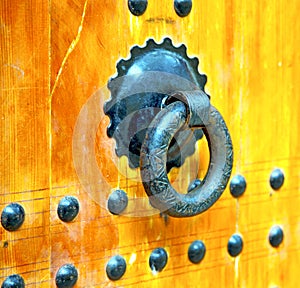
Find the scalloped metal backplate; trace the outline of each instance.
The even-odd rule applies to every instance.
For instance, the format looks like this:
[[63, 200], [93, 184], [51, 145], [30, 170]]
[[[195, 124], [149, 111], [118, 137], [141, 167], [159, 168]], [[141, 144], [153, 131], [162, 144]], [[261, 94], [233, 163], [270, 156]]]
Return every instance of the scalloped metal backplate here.
[[[146, 130], [158, 112], [162, 109], [165, 98], [170, 95], [178, 91], [199, 89], [203, 91], [207, 80], [206, 75], [198, 74], [198, 66], [199, 62], [197, 58], [189, 58], [186, 53], [186, 46], [182, 44], [179, 48], [173, 46], [171, 39], [165, 38], [162, 43], [156, 43], [153, 39], [149, 39], [144, 47], [135, 46], [131, 48], [130, 58], [120, 60], [117, 64], [117, 76], [109, 80], [108, 87], [111, 93], [111, 98], [104, 104], [104, 112], [110, 119], [110, 123], [107, 129], [107, 133], [109, 137], [113, 137], [116, 141], [116, 154], [120, 157], [124, 155], [127, 156], [130, 168], [135, 168], [139, 167], [140, 148], [144, 140]], [[198, 139], [202, 138], [203, 134], [201, 129], [193, 131], [187, 127], [177, 133], [171, 143], [168, 151], [167, 168], [168, 172], [173, 167], [180, 167], [184, 162], [186, 158], [194, 153], [195, 149], [195, 144]]]

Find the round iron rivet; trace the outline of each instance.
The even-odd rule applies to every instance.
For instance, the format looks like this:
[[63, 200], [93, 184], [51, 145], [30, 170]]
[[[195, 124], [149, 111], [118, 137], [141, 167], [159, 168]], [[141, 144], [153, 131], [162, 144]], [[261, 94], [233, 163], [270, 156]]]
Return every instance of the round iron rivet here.
[[187, 16], [190, 12], [192, 8], [192, 1], [190, 0], [175, 0], [174, 3], [174, 7], [176, 12], [178, 16], [183, 17]]
[[159, 272], [163, 270], [166, 265], [168, 260], [168, 256], [166, 251], [162, 248], [155, 248], [157, 249], [153, 250], [150, 256], [149, 261], [149, 265], [152, 271], [157, 271]]
[[191, 182], [188, 188], [188, 193], [189, 193], [195, 189], [201, 184], [201, 180], [200, 179], [196, 179], [192, 182]]
[[236, 234], [233, 234], [230, 238], [228, 242], [228, 247], [227, 245], [228, 252], [230, 256], [234, 257], [238, 256], [241, 252], [243, 248], [243, 241], [240, 235]]
[[280, 226], [276, 225], [271, 228], [269, 235], [269, 241], [272, 247], [277, 247], [282, 243], [284, 236], [282, 228]]
[[23, 223], [25, 219], [25, 213], [24, 209], [20, 204], [16, 203], [12, 203], [8, 205], [7, 205], [2, 212], [1, 217], [1, 223], [4, 228], [8, 231], [14, 231], [20, 228]]
[[148, 1], [146, 0], [129, 0], [128, 2], [128, 6], [130, 11], [133, 15], [138, 16], [143, 15], [146, 10], [148, 3]]
[[200, 263], [203, 259], [205, 255], [206, 251], [206, 249], [205, 245], [202, 241], [198, 240], [192, 242], [188, 250], [188, 257], [191, 262], [195, 264]]
[[270, 177], [270, 183], [271, 187], [275, 190], [278, 190], [283, 185], [284, 181], [284, 175], [282, 171], [283, 170], [278, 169], [274, 169], [271, 174]]
[[118, 280], [123, 276], [126, 270], [126, 263], [125, 259], [121, 256], [120, 255], [116, 255], [109, 260], [106, 267], [106, 273], [109, 279], [114, 280], [112, 281]]
[[237, 198], [241, 196], [245, 191], [246, 187], [246, 183], [245, 178], [241, 175], [236, 175], [231, 179], [230, 186], [230, 192], [233, 197]]
[[15, 274], [7, 277], [4, 281], [1, 286], [1, 288], [23, 288], [25, 287], [25, 283], [23, 278], [19, 275]]
[[128, 204], [128, 197], [126, 193], [122, 190], [114, 190], [110, 195], [108, 201], [108, 210], [113, 214], [118, 215], [122, 213], [126, 208]]
[[74, 265], [70, 264], [66, 264], [62, 266], [61, 266], [56, 274], [55, 283], [56, 281], [56, 286], [59, 288], [69, 288], [73, 287], [76, 283], [78, 279], [78, 274], [77, 270]]
[[78, 215], [79, 211], [79, 204], [78, 199], [72, 196], [67, 196], [60, 200], [60, 201], [58, 205], [57, 212], [58, 216], [62, 221], [66, 222], [70, 222]]

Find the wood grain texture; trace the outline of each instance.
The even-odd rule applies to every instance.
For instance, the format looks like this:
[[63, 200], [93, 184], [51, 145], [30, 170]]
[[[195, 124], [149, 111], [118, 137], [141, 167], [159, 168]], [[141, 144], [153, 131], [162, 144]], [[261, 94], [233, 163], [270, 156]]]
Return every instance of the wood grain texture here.
[[[60, 266], [66, 263], [74, 263], [79, 273], [77, 287], [297, 287], [297, 271], [300, 263], [299, 228], [300, 181], [299, 132], [300, 96], [300, 55], [297, 46], [300, 42], [299, 0], [255, 1], [238, 0], [222, 1], [193, 1], [193, 9], [188, 17], [181, 18], [176, 15], [172, 1], [149, 1], [145, 14], [139, 17], [130, 14], [126, 1], [59, 0], [1, 1], [1, 16], [1, 119], [0, 209], [11, 202], [19, 202], [26, 209], [26, 221], [17, 232], [7, 232], [1, 226], [0, 283], [9, 274], [20, 273], [29, 287], [55, 287], [55, 275]], [[200, 62], [198, 70], [208, 76], [206, 90], [211, 96], [211, 102], [221, 112], [228, 126], [234, 145], [234, 167], [232, 175], [243, 174], [248, 184], [245, 194], [240, 199], [234, 199], [227, 188], [218, 202], [204, 214], [188, 219], [169, 218], [167, 222], [157, 214], [145, 217], [112, 216], [106, 209], [105, 202], [111, 190], [118, 187], [125, 190], [130, 197], [146, 197], [137, 171], [129, 170], [126, 159], [118, 159], [114, 152], [114, 141], [106, 137], [106, 127], [110, 120], [103, 115], [102, 104], [110, 96], [105, 86], [109, 78], [116, 73], [116, 64], [119, 59], [128, 57], [132, 45], [143, 45], [149, 37], [159, 42], [165, 37], [170, 37], [175, 45], [186, 44], [188, 56], [197, 56]], [[86, 175], [93, 187], [98, 180], [91, 171], [75, 171], [73, 134], [78, 132], [76, 122], [89, 99], [100, 100], [86, 113], [86, 128], [79, 130], [82, 137], [89, 137], [98, 168], [103, 178], [103, 185], [91, 195], [78, 175]], [[195, 155], [188, 159], [183, 167], [172, 171], [170, 178], [177, 190], [185, 190], [193, 177], [205, 175], [209, 157], [206, 141], [201, 141]], [[57, 216], [57, 206], [61, 198], [67, 195], [76, 196], [80, 203], [80, 213], [72, 223], [63, 223]], [[105, 274], [106, 262], [116, 254], [124, 255], [128, 268], [121, 280], [112, 283]], [[151, 250], [164, 246], [169, 256], [167, 267], [154, 276], [148, 263]], [[190, 263], [187, 256], [188, 245], [196, 239], [203, 240], [208, 250], [204, 259], [199, 265]], [[233, 258], [227, 254], [227, 241], [233, 233], [238, 233], [244, 238], [244, 247], [240, 256]], [[268, 233], [274, 224], [280, 225], [284, 232], [284, 242], [276, 250], [268, 244]], [[275, 167], [281, 168], [285, 175], [284, 186], [278, 191], [272, 190], [269, 184], [270, 174]], [[94, 120], [98, 126], [92, 132], [87, 129]], [[82, 167], [89, 167], [82, 161]]]
[[17, 232], [6, 232], [1, 225], [0, 234], [0, 282], [2, 283], [5, 277], [17, 273], [23, 276], [27, 287], [50, 287], [50, 223], [49, 202], [50, 181], [49, 177], [50, 167], [49, 99], [49, 46], [49, 6], [47, 2], [37, 1], [1, 1], [0, 8], [0, 48], [1, 52], [0, 69], [1, 116], [0, 135], [1, 140], [0, 157], [1, 161], [0, 168], [0, 206], [1, 212], [8, 203], [17, 202], [23, 206], [26, 214], [24, 223]]

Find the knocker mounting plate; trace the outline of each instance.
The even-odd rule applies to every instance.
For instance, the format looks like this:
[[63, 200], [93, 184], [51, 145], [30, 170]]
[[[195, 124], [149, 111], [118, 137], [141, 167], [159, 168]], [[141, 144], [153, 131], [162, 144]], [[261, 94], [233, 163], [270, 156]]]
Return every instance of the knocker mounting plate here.
[[[111, 99], [104, 104], [104, 113], [110, 117], [110, 124], [107, 130], [108, 137], [114, 137], [116, 141], [116, 152], [118, 156], [127, 155], [130, 167], [140, 167], [141, 177], [143, 185], [152, 206], [171, 216], [178, 217], [188, 217], [196, 215], [206, 210], [216, 202], [223, 192], [228, 182], [231, 173], [233, 160], [233, 151], [231, 139], [225, 122], [221, 115], [210, 103], [209, 97], [204, 91], [206, 76], [198, 73], [198, 58], [191, 59], [186, 55], [186, 46], [174, 47], [170, 39], [166, 38], [161, 44], [156, 44], [153, 39], [148, 40], [145, 47], [134, 46], [131, 50], [131, 57], [127, 60], [120, 60], [117, 65], [118, 75], [107, 83], [111, 93]], [[173, 167], [180, 167], [188, 156], [194, 153], [196, 141], [202, 137], [205, 132], [210, 152], [210, 164], [205, 177], [198, 186], [192, 189], [186, 194], [178, 193], [172, 186], [168, 178], [168, 171]]]
[[[174, 47], [170, 38], [165, 38], [162, 43], [157, 43], [153, 40], [149, 39], [144, 47], [134, 46], [131, 50], [130, 58], [126, 60], [122, 59], [117, 64], [117, 76], [111, 79], [107, 85], [111, 93], [111, 99], [104, 104], [104, 113], [110, 117], [110, 123], [107, 129], [107, 133], [109, 137], [113, 137], [116, 141], [116, 154], [120, 157], [124, 155], [127, 156], [130, 167], [135, 168], [139, 167], [140, 163], [140, 150], [145, 138], [146, 131], [154, 118], [160, 112], [164, 105], [164, 100], [173, 93], [180, 91], [204, 90], [207, 79], [205, 75], [199, 74], [198, 69], [199, 62], [197, 58], [189, 58], [186, 53], [186, 48], [183, 44], [178, 47]], [[186, 158], [194, 153], [196, 141], [204, 135], [201, 129], [192, 130], [185, 126], [176, 134], [171, 142], [168, 150], [166, 167], [168, 172], [173, 167], [180, 167], [184, 162]]]

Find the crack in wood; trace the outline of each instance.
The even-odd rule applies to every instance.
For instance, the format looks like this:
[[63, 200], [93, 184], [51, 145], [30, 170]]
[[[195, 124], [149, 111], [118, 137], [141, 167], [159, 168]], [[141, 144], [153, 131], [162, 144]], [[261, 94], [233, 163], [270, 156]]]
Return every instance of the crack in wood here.
[[75, 48], [78, 43], [80, 39], [84, 21], [86, 13], [87, 6], [88, 0], [86, 0], [84, 5], [83, 12], [81, 17], [81, 21], [79, 26], [78, 29], [77, 35], [75, 37], [72, 41], [63, 59], [62, 63], [60, 67], [54, 83], [54, 84], [50, 95], [51, 99], [57, 86], [61, 75], [64, 67], [68, 58]]

